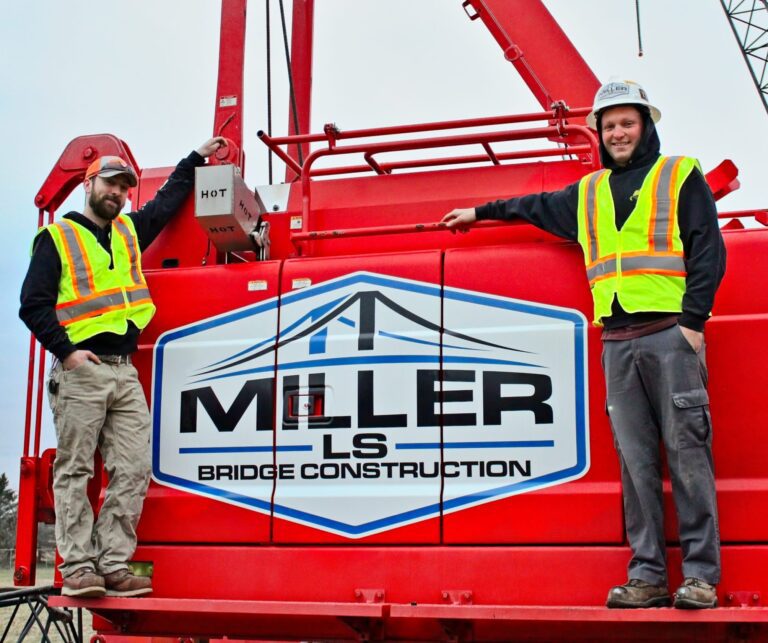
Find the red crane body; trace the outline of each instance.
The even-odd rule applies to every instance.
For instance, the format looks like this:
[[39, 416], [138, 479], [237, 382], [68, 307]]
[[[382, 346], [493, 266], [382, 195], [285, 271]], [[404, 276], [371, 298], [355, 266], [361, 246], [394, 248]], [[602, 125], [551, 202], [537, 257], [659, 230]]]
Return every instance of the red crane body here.
[[[310, 134], [313, 0], [295, 0], [293, 10], [293, 90], [289, 136], [259, 136], [287, 165], [285, 185], [257, 187], [261, 223], [269, 223], [270, 257], [247, 247], [234, 251], [217, 248], [218, 227], [201, 223], [201, 202], [220, 185], [199, 173], [195, 196], [141, 257], [157, 311], [134, 358], [153, 413], [153, 477], [139, 528], [138, 569], [153, 570], [154, 594], [151, 598], [78, 600], [52, 596], [51, 605], [89, 608], [101, 641], [176, 640], [181, 637], [236, 640], [633, 640], [726, 639], [737, 631], [757, 641], [768, 638], [768, 521], [767, 446], [761, 435], [768, 416], [754, 368], [768, 361], [762, 338], [768, 322], [768, 292], [755, 282], [768, 266], [767, 212], [723, 213], [729, 266], [707, 329], [723, 563], [720, 609], [693, 614], [678, 610], [606, 610], [606, 589], [624, 579], [629, 550], [625, 539], [619, 469], [604, 407], [600, 330], [589, 324], [592, 304], [579, 247], [526, 225], [482, 223], [464, 235], [451, 235], [438, 221], [447, 210], [531, 192], [559, 189], [599, 167], [596, 135], [584, 122], [599, 82], [540, 0], [465, 0], [469, 18], [482, 20], [543, 107], [540, 113], [347, 131], [327, 125], [323, 133]], [[50, 485], [53, 451], [39, 453], [44, 356], [31, 343], [28, 415], [21, 479], [16, 584], [34, 584], [35, 521], [55, 519]], [[211, 164], [236, 187], [245, 168], [242, 127], [246, 0], [222, 0], [221, 48], [214, 131], [230, 142]], [[48, 218], [79, 181], [93, 154], [132, 155], [123, 142], [105, 135], [73, 140], [34, 202]], [[144, 168], [132, 199], [135, 207], [151, 199], [171, 170]], [[725, 162], [706, 176], [717, 199], [739, 187], [733, 163]], [[680, 553], [668, 480], [664, 489], [671, 571], [679, 568]], [[99, 475], [90, 486], [95, 508], [103, 485]], [[505, 141], [525, 142], [526, 149], [499, 151]], [[461, 150], [440, 157], [430, 150], [456, 147]], [[409, 151], [406, 161], [382, 154]]]

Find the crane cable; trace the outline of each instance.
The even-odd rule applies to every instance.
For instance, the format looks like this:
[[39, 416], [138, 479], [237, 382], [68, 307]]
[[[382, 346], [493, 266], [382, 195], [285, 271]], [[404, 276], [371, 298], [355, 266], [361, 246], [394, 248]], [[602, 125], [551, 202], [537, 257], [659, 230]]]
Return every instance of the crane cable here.
[[636, 16], [637, 31], [638, 45], [638, 57], [642, 57], [643, 55], [642, 39], [641, 35], [640, 12], [639, 0], [635, 0]]
[[[286, 25], [283, 0], [279, 0], [285, 53], [288, 75], [293, 121], [294, 133], [298, 135], [299, 131], [298, 117], [295, 96], [291, 63], [288, 42], [287, 29]], [[303, 165], [303, 156], [301, 144], [297, 144], [297, 148], [299, 165]]]
[[[266, 65], [267, 87], [267, 132], [270, 137], [272, 136], [272, 90], [271, 67], [271, 35], [270, 6], [271, 0], [266, 0]], [[273, 185], [273, 154], [272, 149], [268, 147], [268, 168], [269, 184]]]

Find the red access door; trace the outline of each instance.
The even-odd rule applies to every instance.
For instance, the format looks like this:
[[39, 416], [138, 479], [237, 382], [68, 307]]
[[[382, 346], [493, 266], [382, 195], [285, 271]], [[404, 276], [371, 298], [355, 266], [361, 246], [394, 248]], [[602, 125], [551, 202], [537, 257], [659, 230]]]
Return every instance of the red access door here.
[[[440, 251], [419, 252], [285, 261], [282, 277], [279, 339], [277, 353], [276, 462], [279, 474], [274, 499], [274, 542], [385, 543], [438, 543], [440, 539], [440, 424], [433, 405], [439, 370], [441, 318]], [[427, 390], [428, 408], [421, 403]]]
[[[443, 495], [445, 543], [620, 543], [623, 538], [622, 509], [618, 465], [604, 408], [604, 386], [600, 369], [600, 335], [591, 327], [591, 301], [578, 248], [567, 244], [520, 243], [513, 246], [448, 250], [445, 254], [443, 362], [445, 385], [443, 409], [446, 470]], [[449, 461], [461, 475], [450, 475]], [[462, 415], [473, 415], [476, 422], [467, 422]]]
[[140, 543], [268, 542], [270, 538], [271, 501], [274, 483], [272, 472], [274, 439], [271, 390], [274, 379], [274, 360], [268, 355], [255, 366], [253, 356], [274, 349], [277, 333], [277, 300], [280, 262], [268, 262], [153, 271], [146, 275], [158, 312], [143, 334], [136, 361], [152, 412], [153, 481], [150, 486], [139, 528]]

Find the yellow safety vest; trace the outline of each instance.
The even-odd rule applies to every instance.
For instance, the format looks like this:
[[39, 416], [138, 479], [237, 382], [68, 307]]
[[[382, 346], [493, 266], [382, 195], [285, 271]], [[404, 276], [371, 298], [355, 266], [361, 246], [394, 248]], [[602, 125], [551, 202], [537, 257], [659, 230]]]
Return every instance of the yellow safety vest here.
[[626, 312], [681, 312], [687, 272], [678, 224], [678, 202], [680, 190], [686, 178], [700, 164], [690, 157], [660, 157], [646, 176], [638, 193], [636, 204], [621, 230], [616, 229], [613, 197], [609, 185], [610, 170], [597, 171], [582, 178], [579, 185], [578, 222], [578, 239], [583, 251], [594, 302], [594, 325], [602, 326], [601, 318], [610, 316], [613, 299], [617, 299]]
[[127, 331], [129, 319], [140, 329], [146, 327], [156, 311], [141, 269], [141, 252], [133, 223], [129, 216], [120, 215], [112, 222], [111, 257], [89, 230], [69, 219], [64, 219], [46, 227], [53, 240], [63, 267], [59, 281], [56, 314], [59, 322], [65, 329], [70, 340], [77, 343], [101, 333], [109, 332], [121, 335]]

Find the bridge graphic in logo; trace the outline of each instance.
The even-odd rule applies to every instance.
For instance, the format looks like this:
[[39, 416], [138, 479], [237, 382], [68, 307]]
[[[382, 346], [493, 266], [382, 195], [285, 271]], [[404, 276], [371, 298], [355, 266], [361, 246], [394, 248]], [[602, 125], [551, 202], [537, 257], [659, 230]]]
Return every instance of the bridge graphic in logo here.
[[579, 478], [589, 469], [586, 408], [585, 317], [576, 311], [364, 272], [359, 272], [212, 318], [164, 333], [155, 346], [153, 410], [153, 471], [156, 481], [351, 538], [366, 536], [448, 512]]

